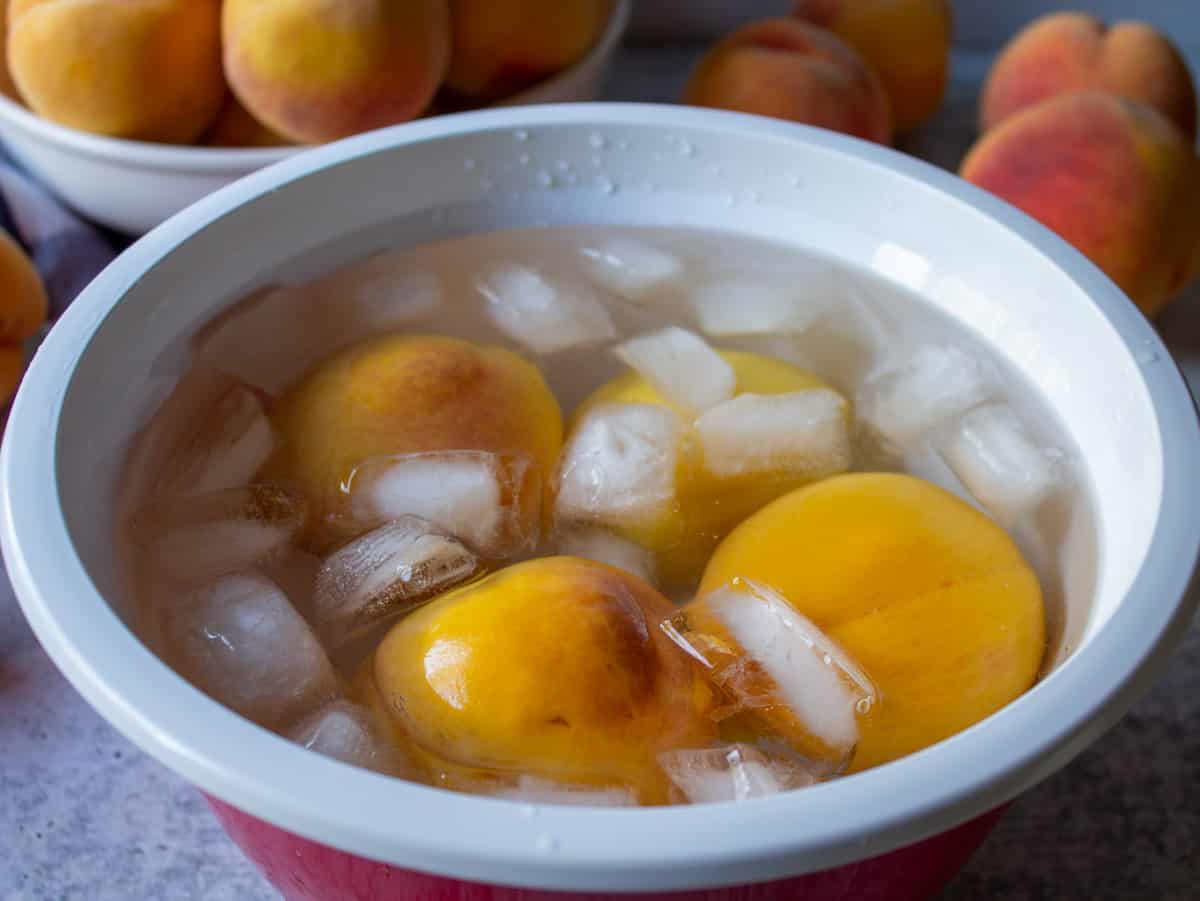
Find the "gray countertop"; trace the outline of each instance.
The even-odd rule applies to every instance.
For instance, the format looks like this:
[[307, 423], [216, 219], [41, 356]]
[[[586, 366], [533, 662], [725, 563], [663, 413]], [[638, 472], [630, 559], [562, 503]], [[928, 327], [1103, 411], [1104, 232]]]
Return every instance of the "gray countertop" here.
[[[6, 585], [0, 578], [0, 900], [116, 901], [204, 899], [211, 901], [257, 901], [279, 897], [224, 834], [196, 791], [122, 738], [82, 701], [38, 647]], [[944, 892], [943, 901], [985, 898], [1026, 899], [1194, 899], [1200, 896], [1200, 623], [1195, 624], [1153, 689], [1118, 726], [1067, 767], [1016, 801], [989, 840]], [[954, 83], [939, 118], [907, 142], [906, 149], [953, 170], [972, 137], [976, 92], [989, 57], [964, 51], [956, 54]], [[673, 101], [697, 52], [693, 46], [625, 49], [609, 82], [611, 99]], [[1198, 285], [1160, 318], [1159, 325], [1194, 387], [1200, 384], [1200, 289]], [[1194, 71], [1200, 71], [1200, 47], [1189, 53]]]

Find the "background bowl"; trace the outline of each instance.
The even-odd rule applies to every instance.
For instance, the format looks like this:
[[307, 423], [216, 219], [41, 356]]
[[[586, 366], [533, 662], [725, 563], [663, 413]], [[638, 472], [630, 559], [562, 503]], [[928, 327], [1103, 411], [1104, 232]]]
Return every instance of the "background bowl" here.
[[[920, 898], [963, 861], [990, 821], [969, 824], [1064, 764], [1111, 725], [1150, 682], [1196, 606], [1183, 598], [1197, 560], [1200, 432], [1188, 390], [1153, 330], [1114, 285], [1074, 250], [1030, 219], [954, 177], [885, 148], [817, 129], [715, 111], [674, 107], [588, 104], [495, 110], [432, 119], [362, 136], [297, 155], [203, 200], [135, 244], [83, 293], [42, 345], [14, 404], [0, 460], [0, 536], [16, 593], [40, 641], [85, 698], [130, 739], [212, 795], [231, 834], [291, 898], [543, 898], [565, 891], [702, 891], [696, 899], [807, 897]], [[207, 318], [258, 285], [317, 274], [378, 249], [493, 228], [562, 223], [707, 226], [801, 247], [902, 284], [973, 331], [1026, 377], [1081, 452], [1080, 468], [1093, 489], [1101, 550], [1095, 567], [1068, 556], [1058, 582], [1081, 633], [1072, 655], [1024, 696], [974, 727], [929, 749], [853, 777], [746, 804], [631, 810], [542, 808], [449, 793], [360, 771], [309, 753], [247, 722], [198, 692], [152, 655], [130, 631], [111, 544], [115, 475], [128, 439], [184, 367], [183, 343]], [[551, 895], [519, 895], [492, 884], [546, 889]], [[575, 181], [538, 177], [565, 164]], [[710, 888], [752, 883], [759, 888], [727, 893]]]
[[[12, 156], [70, 206], [90, 220], [131, 235], [141, 235], [184, 207], [245, 175], [299, 152], [301, 147], [225, 148], [160, 144], [116, 139], [87, 133], [45, 120], [0, 92], [0, 137]], [[593, 100], [600, 96], [606, 72], [628, 24], [633, 0], [616, 0], [607, 26], [589, 52], [574, 65], [537, 84], [500, 101], [497, 106], [557, 103]]]

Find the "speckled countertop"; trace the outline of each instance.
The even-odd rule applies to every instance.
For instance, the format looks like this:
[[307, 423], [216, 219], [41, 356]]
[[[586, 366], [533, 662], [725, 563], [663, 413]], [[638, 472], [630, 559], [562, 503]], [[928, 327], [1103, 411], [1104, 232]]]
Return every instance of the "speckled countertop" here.
[[[141, 901], [191, 901], [258, 901], [278, 897], [224, 834], [196, 791], [124, 740], [81, 700], [38, 647], [5, 583], [0, 586], [0, 901]], [[1058, 774], [1019, 799], [984, 846], [942, 894], [943, 901], [974, 899], [1157, 899], [1175, 901], [1200, 898], [1200, 624], [1195, 624], [1153, 690], [1110, 733]], [[971, 139], [976, 93], [988, 56], [961, 51], [955, 58], [955, 79], [943, 111], [906, 149], [953, 169]], [[697, 51], [691, 47], [624, 50], [610, 81], [608, 97], [626, 100], [674, 100]], [[1200, 287], [1163, 315], [1159, 325], [1194, 386], [1200, 386]], [[1200, 71], [1200, 48], [1190, 48], [1194, 71]]]

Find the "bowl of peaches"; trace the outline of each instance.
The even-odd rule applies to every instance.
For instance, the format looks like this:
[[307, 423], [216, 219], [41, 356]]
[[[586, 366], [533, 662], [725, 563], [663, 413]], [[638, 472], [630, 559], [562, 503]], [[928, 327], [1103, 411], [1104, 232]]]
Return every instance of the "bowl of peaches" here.
[[1156, 673], [1194, 611], [1200, 431], [1189, 392], [1151, 327], [1107, 276], [1044, 227], [968, 183], [886, 148], [818, 129], [709, 109], [580, 103], [470, 112], [374, 131], [290, 158], [199, 201], [126, 251], [78, 299], [42, 344], [13, 406], [0, 461], [4, 558], [26, 616], [59, 668], [114, 727], [202, 790], [232, 837], [291, 901], [323, 899], [826, 898], [927, 898], [965, 861], [1009, 800], [1065, 764], [1121, 716]]
[[190, 203], [240, 177], [313, 145], [426, 116], [487, 106], [578, 101], [595, 99], [630, 17], [631, 0], [521, 0], [500, 5], [472, 0], [416, 0], [407, 3], [303, 0], [266, 4], [236, 0], [161, 0], [133, 5], [112, 0], [20, 0], [0, 5], [0, 138], [17, 160], [85, 217], [124, 233], [141, 234]]

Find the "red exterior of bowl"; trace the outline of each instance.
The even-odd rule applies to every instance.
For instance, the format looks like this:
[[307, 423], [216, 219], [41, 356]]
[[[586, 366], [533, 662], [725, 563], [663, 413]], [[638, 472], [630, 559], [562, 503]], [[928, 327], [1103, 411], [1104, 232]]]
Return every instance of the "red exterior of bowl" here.
[[585, 893], [533, 890], [473, 883], [422, 873], [366, 859], [302, 838], [251, 816], [212, 797], [206, 796], [216, 815], [230, 836], [288, 901], [631, 901], [874, 901], [919, 901], [933, 895], [961, 868], [999, 820], [1003, 807], [929, 839], [870, 859], [785, 880], [719, 889], [647, 894]]

